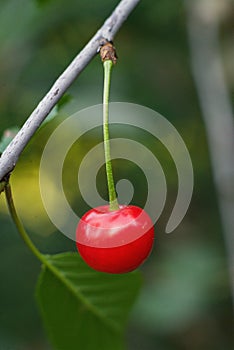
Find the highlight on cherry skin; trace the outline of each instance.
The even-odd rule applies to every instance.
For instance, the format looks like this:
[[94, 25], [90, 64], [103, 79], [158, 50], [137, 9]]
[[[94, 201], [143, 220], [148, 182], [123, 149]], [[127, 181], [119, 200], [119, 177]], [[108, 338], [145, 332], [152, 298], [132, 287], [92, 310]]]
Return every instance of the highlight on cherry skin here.
[[119, 205], [119, 210], [110, 211], [109, 205], [94, 208], [85, 213], [79, 222], [76, 231], [76, 243], [78, 251], [83, 259], [89, 266], [98, 271], [115, 274], [126, 273], [134, 270], [140, 266], [149, 256], [153, 246], [154, 240], [154, 227], [152, 221], [149, 216], [142, 208], [131, 205]]

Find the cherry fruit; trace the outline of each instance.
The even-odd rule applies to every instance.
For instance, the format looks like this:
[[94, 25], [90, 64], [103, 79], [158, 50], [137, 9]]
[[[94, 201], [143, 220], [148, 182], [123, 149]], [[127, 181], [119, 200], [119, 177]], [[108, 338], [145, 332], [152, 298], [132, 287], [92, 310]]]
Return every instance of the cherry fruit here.
[[117, 200], [114, 183], [111, 160], [109, 136], [109, 97], [111, 70], [113, 65], [116, 61], [115, 51], [112, 43], [106, 43], [100, 50], [104, 68], [103, 118], [103, 128], [104, 150], [108, 190], [109, 196], [109, 205], [98, 207], [90, 210], [83, 216], [78, 224], [76, 232], [76, 243], [78, 251], [87, 264], [96, 270], [111, 273], [124, 273], [129, 272], [135, 269], [143, 263], [150, 253], [154, 242], [154, 231], [153, 224], [150, 218], [143, 209], [132, 205], [119, 205]]
[[77, 227], [76, 234], [76, 243], [79, 253], [89, 266], [96, 270], [111, 273], [124, 273], [132, 271], [141, 265], [150, 254], [154, 240], [154, 229], [152, 221], [146, 212], [142, 209], [136, 206], [130, 205], [126, 206], [120, 205], [118, 210], [110, 211], [108, 205], [95, 208], [88, 211], [81, 219]]

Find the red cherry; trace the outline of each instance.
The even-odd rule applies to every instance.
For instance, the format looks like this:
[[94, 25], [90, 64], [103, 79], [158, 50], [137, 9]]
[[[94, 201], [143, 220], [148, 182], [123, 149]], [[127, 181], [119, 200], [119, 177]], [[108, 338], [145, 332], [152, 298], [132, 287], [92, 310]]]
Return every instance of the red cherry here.
[[150, 254], [154, 240], [154, 229], [152, 221], [146, 212], [142, 209], [136, 206], [129, 205], [129, 206], [120, 205], [118, 210], [114, 211], [110, 211], [108, 205], [98, 207], [90, 210], [82, 217], [77, 227], [76, 234], [76, 243], [79, 253], [89, 266], [96, 270], [111, 273], [124, 273], [132, 271], [141, 265]]

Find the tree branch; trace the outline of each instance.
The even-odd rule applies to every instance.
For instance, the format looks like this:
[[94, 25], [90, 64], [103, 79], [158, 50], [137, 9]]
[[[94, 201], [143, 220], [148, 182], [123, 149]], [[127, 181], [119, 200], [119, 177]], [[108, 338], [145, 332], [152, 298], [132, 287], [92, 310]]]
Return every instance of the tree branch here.
[[95, 55], [102, 44], [103, 39], [111, 41], [124, 22], [140, 0], [121, 0], [111, 15], [83, 49], [75, 58], [54, 84], [29, 117], [15, 137], [2, 154], [0, 161], [0, 180], [2, 180], [4, 176], [11, 172], [15, 166], [21, 153], [41, 124], [62, 96], [77, 77], [88, 64]]
[[187, 11], [187, 20], [189, 41], [191, 52], [191, 63], [196, 86], [206, 128], [215, 184], [223, 229], [230, 272], [230, 278], [233, 301], [234, 306], [234, 189], [234, 165], [233, 161], [234, 147], [234, 124], [232, 108], [225, 78], [219, 44], [219, 23], [222, 12], [229, 3], [225, 1], [199, 1], [185, 0]]

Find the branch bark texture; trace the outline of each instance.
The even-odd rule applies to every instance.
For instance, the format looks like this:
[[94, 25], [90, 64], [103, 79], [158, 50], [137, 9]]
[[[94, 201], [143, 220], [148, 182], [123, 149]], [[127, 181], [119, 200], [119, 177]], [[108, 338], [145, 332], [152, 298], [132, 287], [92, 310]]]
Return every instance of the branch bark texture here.
[[129, 15], [138, 3], [141, 0], [121, 0], [111, 15], [83, 49], [75, 58], [57, 80], [29, 117], [18, 133], [3, 153], [0, 159], [0, 180], [12, 171], [16, 164], [20, 155], [36, 131], [58, 101], [77, 77], [88, 64], [95, 55], [102, 44], [103, 40], [111, 41]]

